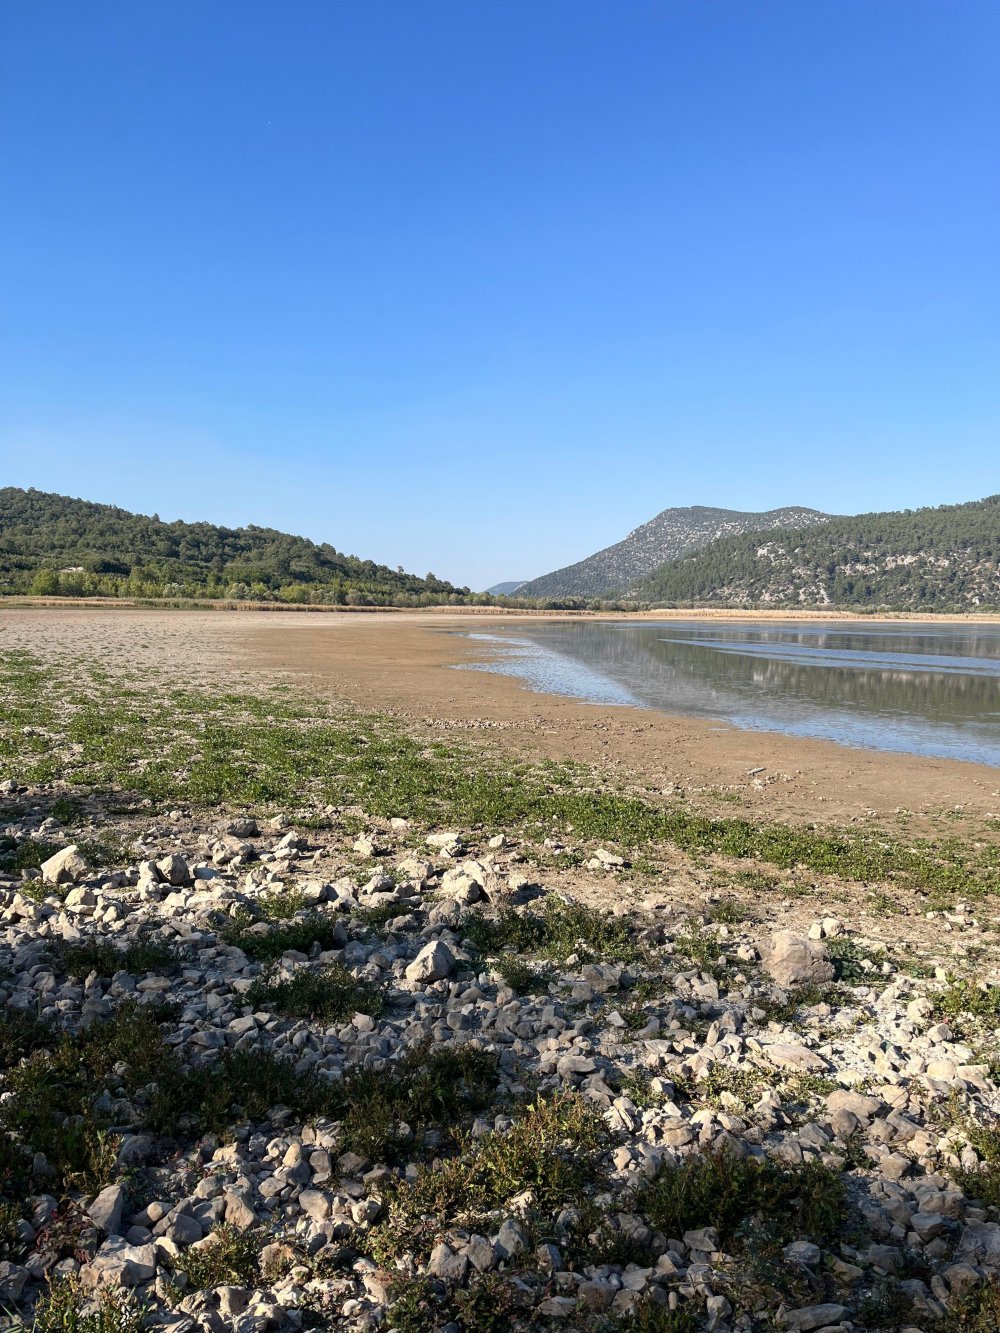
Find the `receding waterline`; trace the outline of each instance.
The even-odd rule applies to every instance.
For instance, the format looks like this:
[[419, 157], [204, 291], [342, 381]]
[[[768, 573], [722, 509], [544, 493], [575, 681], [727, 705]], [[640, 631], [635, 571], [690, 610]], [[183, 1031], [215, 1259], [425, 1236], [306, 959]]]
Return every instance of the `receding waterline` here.
[[725, 721], [740, 728], [827, 739], [851, 746], [965, 760], [1000, 766], [1000, 626], [972, 626], [862, 623], [835, 626], [782, 622], [589, 622], [538, 623], [507, 632], [469, 632], [464, 636], [491, 650], [489, 657], [457, 668], [510, 675], [535, 691], [558, 694], [596, 705], [627, 705]]

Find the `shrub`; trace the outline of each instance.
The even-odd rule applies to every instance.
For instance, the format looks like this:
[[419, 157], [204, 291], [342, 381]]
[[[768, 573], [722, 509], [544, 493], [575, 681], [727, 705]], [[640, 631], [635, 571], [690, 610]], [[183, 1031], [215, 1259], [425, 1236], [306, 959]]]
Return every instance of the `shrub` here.
[[787, 1240], [804, 1235], [819, 1242], [829, 1242], [838, 1234], [846, 1214], [846, 1197], [842, 1175], [814, 1161], [795, 1167], [783, 1167], [769, 1159], [763, 1162], [722, 1151], [690, 1156], [679, 1167], [668, 1167], [637, 1192], [637, 1208], [648, 1216], [656, 1229], [670, 1236], [681, 1236], [685, 1231], [711, 1225], [718, 1230], [722, 1246], [730, 1245], [741, 1229], [754, 1222], [772, 1223]]
[[246, 1003], [251, 1009], [295, 1018], [300, 1017], [331, 1022], [343, 1021], [358, 1012], [374, 1016], [381, 1012], [384, 1002], [384, 992], [370, 983], [356, 979], [344, 966], [337, 964], [318, 970], [298, 968], [291, 977], [276, 979], [267, 976], [256, 979], [246, 994]]

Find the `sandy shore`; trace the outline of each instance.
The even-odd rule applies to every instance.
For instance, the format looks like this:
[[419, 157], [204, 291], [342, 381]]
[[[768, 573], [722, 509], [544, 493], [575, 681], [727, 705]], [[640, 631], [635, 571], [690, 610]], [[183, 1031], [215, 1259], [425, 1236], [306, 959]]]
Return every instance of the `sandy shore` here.
[[[50, 660], [53, 655], [91, 656], [105, 664], [118, 660], [169, 675], [175, 671], [206, 686], [226, 680], [246, 686], [256, 679], [283, 677], [323, 697], [345, 700], [362, 708], [388, 711], [436, 734], [460, 734], [505, 754], [580, 760], [657, 792], [678, 787], [718, 808], [792, 819], [837, 823], [911, 812], [921, 817], [914, 829], [960, 810], [968, 817], [1000, 814], [1000, 769], [968, 763], [847, 748], [830, 742], [739, 730], [723, 723], [624, 707], [593, 706], [567, 698], [531, 692], [514, 679], [493, 673], [445, 669], [489, 657], [488, 646], [445, 631], [467, 627], [475, 614], [436, 611], [314, 617], [282, 612], [233, 614], [144, 610], [4, 609], [0, 614], [0, 648], [24, 648]], [[515, 625], [520, 618], [512, 615], [501, 622]]]

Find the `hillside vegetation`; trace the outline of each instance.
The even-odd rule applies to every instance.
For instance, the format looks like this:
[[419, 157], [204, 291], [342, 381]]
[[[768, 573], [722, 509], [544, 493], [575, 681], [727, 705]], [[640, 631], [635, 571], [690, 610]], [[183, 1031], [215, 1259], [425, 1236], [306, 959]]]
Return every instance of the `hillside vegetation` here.
[[795, 506], [759, 513], [698, 506], [667, 509], [633, 531], [624, 539], [574, 564], [521, 585], [516, 594], [523, 598], [604, 598], [620, 596], [666, 561], [673, 561], [723, 538], [778, 527], [801, 527], [828, 521], [829, 516], [808, 508]]
[[111, 506], [38, 491], [10, 487], [0, 489], [0, 593], [77, 596], [222, 598], [357, 605], [416, 605], [473, 600], [468, 588], [459, 589], [429, 574], [423, 578], [339, 552], [332, 546], [256, 525], [234, 530], [209, 523], [166, 522]]
[[818, 526], [744, 534], [720, 541], [687, 558], [664, 565], [633, 589], [637, 600], [653, 605], [708, 603], [786, 607], [806, 606], [912, 610], [966, 610], [1000, 605], [1000, 494], [959, 505], [837, 518]]

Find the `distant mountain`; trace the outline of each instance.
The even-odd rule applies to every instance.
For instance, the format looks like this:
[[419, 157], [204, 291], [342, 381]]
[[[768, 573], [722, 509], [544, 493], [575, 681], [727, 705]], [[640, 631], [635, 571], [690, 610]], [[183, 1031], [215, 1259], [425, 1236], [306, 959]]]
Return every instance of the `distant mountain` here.
[[577, 563], [523, 584], [518, 590], [519, 596], [544, 599], [566, 597], [603, 598], [621, 595], [664, 563], [696, 551], [722, 538], [779, 527], [801, 527], [829, 522], [830, 516], [812, 509], [795, 506], [758, 513], [695, 506], [667, 509], [629, 534], [625, 539], [596, 553]]
[[509, 581], [496, 584], [486, 590], [487, 595], [498, 596], [511, 596], [517, 593], [524, 585], [524, 581]]
[[634, 589], [637, 598], [652, 605], [708, 603], [778, 607], [842, 607], [878, 610], [969, 610], [979, 606], [1000, 606], [1000, 494], [983, 500], [948, 506], [835, 518], [823, 524], [740, 535], [720, 541], [688, 557], [661, 566]]
[[0, 488], [0, 593], [33, 593], [37, 595], [231, 598], [305, 603], [414, 605], [470, 600], [471, 594], [429, 574], [423, 578], [336, 551], [332, 546], [259, 526], [233, 529], [206, 523], [166, 522], [111, 506], [34, 490]]

